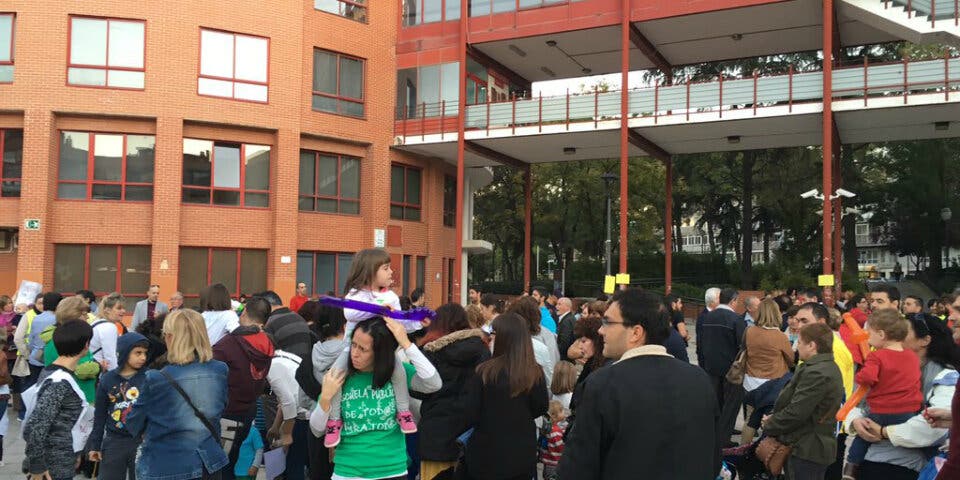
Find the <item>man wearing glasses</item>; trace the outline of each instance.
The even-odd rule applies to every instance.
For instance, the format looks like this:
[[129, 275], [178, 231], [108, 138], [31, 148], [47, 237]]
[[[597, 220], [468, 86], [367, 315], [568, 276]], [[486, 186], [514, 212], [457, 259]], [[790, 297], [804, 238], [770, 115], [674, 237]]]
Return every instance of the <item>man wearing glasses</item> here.
[[582, 480], [634, 480], [639, 476], [651, 480], [715, 478], [720, 466], [718, 438], [715, 432], [719, 409], [709, 378], [701, 369], [671, 357], [662, 344], [668, 338], [671, 328], [668, 314], [659, 297], [649, 292], [629, 289], [617, 292], [602, 321], [600, 332], [604, 339], [603, 355], [618, 362], [591, 373], [576, 411], [576, 418], [559, 465], [559, 478]]

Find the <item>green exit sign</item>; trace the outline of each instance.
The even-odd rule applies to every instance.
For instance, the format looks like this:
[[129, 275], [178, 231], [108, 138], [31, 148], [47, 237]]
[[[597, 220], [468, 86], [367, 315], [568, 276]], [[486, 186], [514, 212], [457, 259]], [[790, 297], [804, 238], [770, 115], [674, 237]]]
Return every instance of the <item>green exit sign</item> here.
[[25, 230], [31, 231], [35, 231], [40, 230], [40, 219], [25, 219], [24, 224]]

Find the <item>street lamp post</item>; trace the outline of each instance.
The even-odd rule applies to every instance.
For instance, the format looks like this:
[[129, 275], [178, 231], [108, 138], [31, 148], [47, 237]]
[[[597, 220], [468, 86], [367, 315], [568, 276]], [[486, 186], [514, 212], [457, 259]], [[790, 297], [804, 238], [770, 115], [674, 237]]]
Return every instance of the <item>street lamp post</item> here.
[[608, 172], [600, 176], [605, 181], [606, 203], [606, 228], [605, 253], [606, 275], [611, 275], [612, 240], [611, 239], [611, 207], [610, 184], [618, 180], [620, 178], [616, 175]]

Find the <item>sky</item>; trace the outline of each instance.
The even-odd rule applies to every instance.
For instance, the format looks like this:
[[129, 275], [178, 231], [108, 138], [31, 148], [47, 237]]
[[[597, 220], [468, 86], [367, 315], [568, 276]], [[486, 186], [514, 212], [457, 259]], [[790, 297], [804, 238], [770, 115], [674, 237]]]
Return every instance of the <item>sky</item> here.
[[[568, 88], [571, 93], [579, 92], [582, 84], [585, 90], [590, 90], [593, 85], [605, 80], [610, 87], [610, 90], [619, 90], [621, 83], [621, 73], [597, 75], [582, 77], [536, 82], [532, 84], [533, 96], [536, 97], [540, 95], [546, 96], [565, 95]], [[638, 88], [647, 86], [642, 79], [643, 71], [634, 71], [628, 73], [628, 84], [629, 88]]]

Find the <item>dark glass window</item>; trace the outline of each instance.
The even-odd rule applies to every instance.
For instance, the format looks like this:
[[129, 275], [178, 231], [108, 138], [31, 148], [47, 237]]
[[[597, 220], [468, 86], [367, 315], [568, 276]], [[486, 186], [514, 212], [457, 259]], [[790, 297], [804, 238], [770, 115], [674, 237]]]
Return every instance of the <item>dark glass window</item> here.
[[393, 219], [417, 221], [421, 221], [421, 169], [399, 164], [393, 164], [391, 168], [391, 192], [390, 215]]
[[455, 227], [456, 205], [456, 178], [449, 175], [444, 175], [444, 192], [443, 215], [443, 225], [449, 227]]
[[153, 201], [155, 137], [150, 135], [115, 134], [63, 131], [61, 135], [58, 178], [58, 198], [127, 201]]
[[319, 111], [349, 116], [364, 117], [364, 60], [362, 59], [320, 49], [314, 49], [314, 58], [312, 108]]
[[119, 292], [125, 297], [127, 313], [132, 314], [136, 303], [145, 298], [150, 284], [151, 247], [145, 246], [88, 245], [77, 244], [59, 244], [55, 246], [54, 290], [70, 294], [81, 289], [89, 289], [98, 297], [114, 292]]
[[269, 206], [270, 180], [270, 159], [271, 147], [264, 145], [245, 144], [192, 139], [183, 139], [183, 179], [182, 202], [190, 203], [264, 208]]
[[297, 280], [306, 283], [309, 295], [326, 295], [332, 291], [336, 297], [344, 295], [344, 286], [352, 264], [353, 254], [349, 253], [336, 253], [299, 251], [297, 257]]
[[192, 307], [198, 305], [199, 292], [205, 286], [216, 283], [223, 283], [235, 299], [241, 294], [250, 294], [266, 290], [267, 262], [267, 252], [263, 250], [184, 247], [180, 251], [178, 288], [185, 296], [185, 305]]
[[360, 159], [353, 157], [302, 150], [300, 156], [299, 210], [333, 213], [359, 214]]
[[0, 129], [0, 153], [2, 153], [2, 159], [0, 159], [0, 197], [19, 197], [21, 192], [21, 183], [23, 152], [23, 130], [4, 130]]

